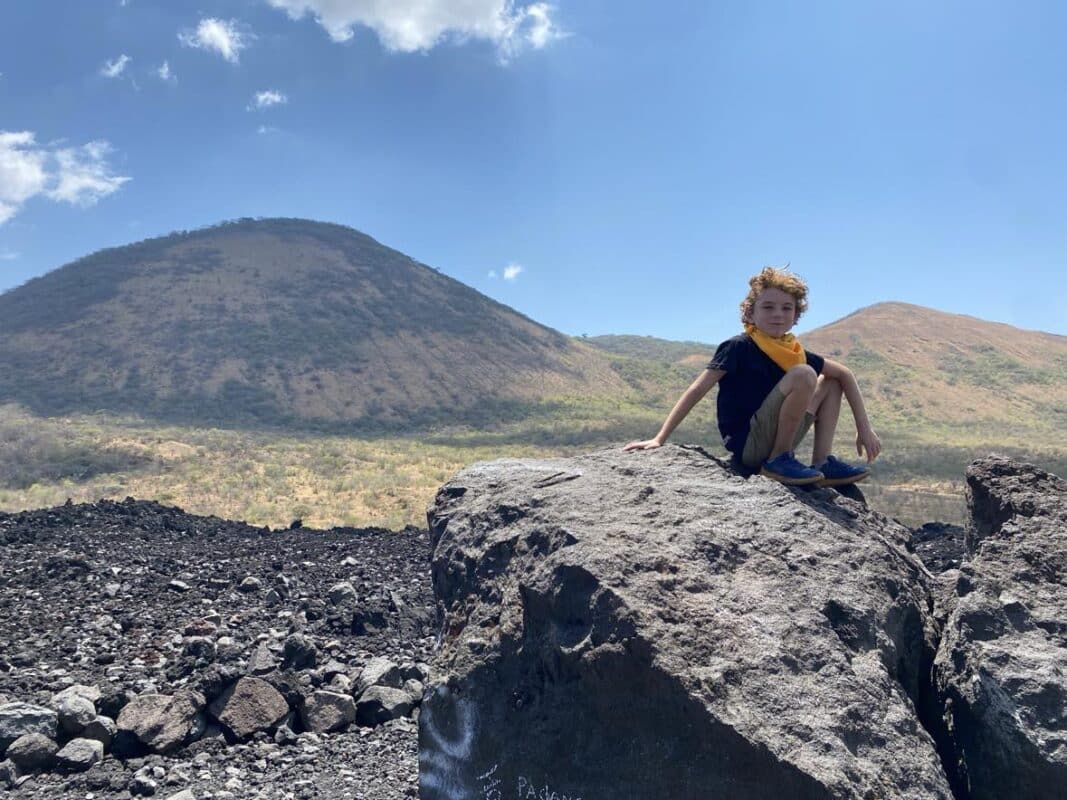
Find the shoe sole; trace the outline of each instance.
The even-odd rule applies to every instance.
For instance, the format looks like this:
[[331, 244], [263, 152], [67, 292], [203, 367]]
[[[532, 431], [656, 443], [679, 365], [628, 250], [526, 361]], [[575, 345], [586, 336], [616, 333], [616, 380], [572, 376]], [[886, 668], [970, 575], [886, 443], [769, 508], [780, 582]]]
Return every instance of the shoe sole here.
[[787, 485], [808, 485], [824, 479], [818, 476], [809, 478], [791, 478], [771, 472], [761, 467], [760, 475]]
[[817, 485], [820, 487], [832, 487], [855, 484], [864, 480], [869, 477], [870, 473], [866, 472], [859, 475], [851, 477], [835, 479], [822, 479]]

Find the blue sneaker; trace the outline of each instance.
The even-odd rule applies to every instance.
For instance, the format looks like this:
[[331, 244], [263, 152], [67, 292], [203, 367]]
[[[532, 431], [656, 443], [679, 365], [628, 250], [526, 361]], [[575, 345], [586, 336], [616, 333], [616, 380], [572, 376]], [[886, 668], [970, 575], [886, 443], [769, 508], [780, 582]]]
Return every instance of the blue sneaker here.
[[870, 472], [866, 466], [854, 466], [838, 459], [831, 454], [824, 463], [816, 468], [823, 474], [823, 479], [819, 481], [818, 486], [839, 486], [851, 484], [864, 480], [869, 476]]
[[824, 477], [823, 473], [798, 461], [792, 451], [788, 451], [772, 459], [765, 460], [760, 470], [761, 475], [788, 485], [804, 485], [821, 481]]

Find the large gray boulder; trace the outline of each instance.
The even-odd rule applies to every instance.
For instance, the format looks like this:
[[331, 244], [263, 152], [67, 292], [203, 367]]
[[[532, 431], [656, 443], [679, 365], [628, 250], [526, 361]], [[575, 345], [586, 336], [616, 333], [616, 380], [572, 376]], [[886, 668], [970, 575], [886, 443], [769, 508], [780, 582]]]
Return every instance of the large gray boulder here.
[[57, 737], [58, 717], [54, 710], [25, 702], [13, 702], [0, 705], [0, 756], [11, 743], [24, 735], [32, 733], [40, 733], [52, 739]]
[[959, 753], [961, 777], [972, 800], [1011, 798], [1067, 798], [1067, 482], [1038, 468], [1001, 457], [991, 457], [974, 461], [967, 470], [968, 500], [973, 520], [967, 538], [970, 554], [959, 573], [955, 608], [947, 621], [935, 665], [938, 686], [945, 699], [945, 715]]
[[146, 694], [137, 696], [122, 709], [117, 720], [117, 732], [114, 744], [119, 755], [131, 754], [132, 745], [139, 745], [149, 750], [160, 753], [168, 752], [184, 744], [202, 725], [200, 713], [205, 703], [203, 696], [195, 691], [181, 691], [174, 695]]
[[244, 677], [227, 689], [210, 707], [211, 712], [220, 723], [236, 738], [245, 738], [259, 731], [266, 731], [278, 725], [289, 714], [289, 707], [284, 697], [267, 681], [254, 677]]
[[497, 796], [504, 786], [524, 797], [648, 799], [882, 798], [947, 799], [952, 796], [932, 739], [920, 723], [917, 709], [929, 706], [929, 674], [936, 643], [930, 609], [929, 574], [905, 548], [910, 531], [829, 489], [806, 492], [756, 477], [746, 480], [698, 449], [673, 446], [642, 452], [603, 451], [571, 459], [505, 460], [473, 465], [442, 487], [428, 513], [433, 547], [432, 577], [442, 628], [440, 646], [419, 718], [420, 797]]

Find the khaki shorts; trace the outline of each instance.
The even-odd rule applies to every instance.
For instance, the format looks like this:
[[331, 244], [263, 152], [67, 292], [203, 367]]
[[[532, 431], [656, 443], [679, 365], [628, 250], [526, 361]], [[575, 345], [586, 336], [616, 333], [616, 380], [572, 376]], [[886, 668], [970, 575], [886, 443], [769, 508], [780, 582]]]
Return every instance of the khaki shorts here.
[[[745, 466], [753, 468], [759, 467], [767, 458], [772, 450], [776, 436], [781, 408], [786, 397], [777, 385], [771, 391], [763, 403], [750, 420], [750, 430], [742, 455], [742, 462]], [[806, 410], [791, 447], [794, 451], [802, 441], [813, 424], [815, 416]]]

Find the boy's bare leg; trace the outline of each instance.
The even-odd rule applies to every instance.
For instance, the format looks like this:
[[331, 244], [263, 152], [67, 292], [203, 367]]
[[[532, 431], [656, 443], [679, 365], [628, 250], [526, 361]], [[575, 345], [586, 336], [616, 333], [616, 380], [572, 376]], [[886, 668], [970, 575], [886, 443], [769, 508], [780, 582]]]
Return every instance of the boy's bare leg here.
[[815, 417], [812, 464], [817, 467], [825, 462], [831, 452], [834, 435], [840, 414], [843, 388], [836, 379], [819, 376], [816, 390], [806, 410]]
[[777, 386], [785, 397], [779, 414], [777, 430], [773, 448], [768, 457], [768, 461], [792, 449], [792, 444], [805, 413], [815, 394], [818, 379], [814, 370], [806, 364], [791, 368]]

